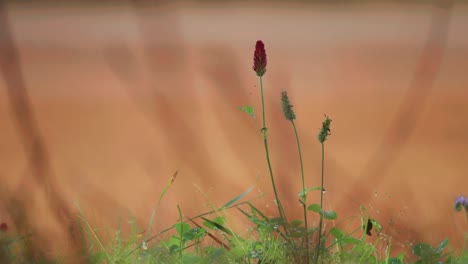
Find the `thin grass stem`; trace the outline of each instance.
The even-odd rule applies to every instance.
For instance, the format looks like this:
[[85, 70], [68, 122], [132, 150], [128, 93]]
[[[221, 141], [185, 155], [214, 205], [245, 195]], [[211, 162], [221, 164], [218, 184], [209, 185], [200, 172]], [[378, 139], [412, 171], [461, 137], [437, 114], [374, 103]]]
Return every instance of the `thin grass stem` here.
[[269, 153], [267, 137], [267, 130], [265, 116], [264, 96], [263, 89], [263, 83], [262, 78], [263, 77], [259, 76], [260, 87], [261, 91], [262, 113], [262, 126], [263, 124], [261, 131], [263, 136], [267, 162], [269, 170], [271, 182], [275, 197], [275, 199], [281, 219], [282, 219], [284, 229], [285, 229], [286, 234], [288, 234], [287, 221], [281, 202], [278, 195], [276, 186], [273, 174]]
[[[321, 143], [322, 149], [322, 161], [321, 168], [322, 166], [321, 173], [321, 182], [320, 201], [320, 207], [323, 211], [323, 200], [324, 180], [324, 142]], [[315, 260], [316, 264], [320, 256], [322, 232], [323, 220], [323, 213], [320, 214], [319, 224], [318, 241], [317, 248], [316, 261]]]
[[306, 259], [308, 264], [309, 262], [309, 246], [308, 231], [307, 233], [308, 228], [307, 207], [306, 209], [307, 203], [307, 189], [305, 185], [305, 181], [303, 163], [300, 142], [296, 126], [294, 120], [290, 120], [294, 130], [297, 145], [300, 163], [301, 173], [302, 182], [301, 203], [302, 203], [304, 218], [305, 232], [306, 254]]

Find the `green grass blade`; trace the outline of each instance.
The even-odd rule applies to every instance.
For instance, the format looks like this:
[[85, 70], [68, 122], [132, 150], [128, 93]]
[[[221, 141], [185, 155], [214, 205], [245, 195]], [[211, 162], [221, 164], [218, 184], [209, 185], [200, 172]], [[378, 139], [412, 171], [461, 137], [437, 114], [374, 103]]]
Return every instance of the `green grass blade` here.
[[253, 186], [252, 186], [244, 192], [234, 198], [226, 203], [226, 204], [222, 206], [219, 210], [222, 210], [227, 208], [241, 199], [245, 196], [252, 191], [255, 186], [254, 184]]
[[177, 170], [170, 179], [167, 183], [161, 194], [159, 198], [156, 206], [153, 210], [150, 220], [147, 232], [146, 239], [147, 240], [148, 240], [150, 235], [154, 220], [156, 214], [156, 210], [165, 194], [168, 190], [171, 185], [173, 184], [178, 173], [178, 170]]
[[248, 218], [251, 219], [253, 216], [249, 214], [243, 210], [239, 208], [237, 208], [238, 210]]
[[201, 217], [203, 220], [209, 223], [219, 229], [225, 233], [230, 235], [233, 236], [233, 235], [232, 231], [228, 229], [222, 225], [214, 221], [208, 219], [204, 217]]
[[254, 211], [260, 215], [264, 220], [269, 221], [270, 219], [266, 216], [257, 208], [249, 202], [247, 204], [249, 205], [252, 211]]
[[78, 202], [75, 202], [79, 212], [79, 216], [80, 218], [86, 226], [88, 230], [88, 232], [92, 235], [94, 239], [98, 244], [103, 254], [104, 254], [108, 261], [112, 260], [111, 259], [111, 257], [103, 245], [101, 241], [97, 235], [94, 229], [87, 220]]

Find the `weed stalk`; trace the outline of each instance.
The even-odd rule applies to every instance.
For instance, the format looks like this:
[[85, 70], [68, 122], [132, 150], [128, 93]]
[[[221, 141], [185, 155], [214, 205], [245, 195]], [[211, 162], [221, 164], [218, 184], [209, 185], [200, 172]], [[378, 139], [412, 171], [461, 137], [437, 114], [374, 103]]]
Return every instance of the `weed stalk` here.
[[262, 76], [266, 73], [267, 58], [263, 42], [259, 40], [256, 44], [254, 56], [254, 64], [253, 69], [257, 74], [259, 78], [261, 94], [262, 110], [262, 126], [261, 131], [263, 136], [265, 152], [270, 175], [270, 177], [275, 197], [275, 202], [278, 208], [279, 213], [282, 220], [284, 229], [286, 233], [288, 233], [287, 222], [283, 207], [279, 198], [277, 191], [270, 159], [268, 146], [267, 135], [267, 130], [265, 116], [264, 96]]
[[290, 102], [289, 98], [286, 91], [281, 92], [281, 100], [283, 113], [286, 119], [291, 122], [295, 135], [298, 151], [300, 164], [302, 183], [302, 190], [299, 196], [299, 200], [303, 208], [304, 219], [305, 231], [306, 257], [306, 263], [309, 263], [309, 245], [308, 234], [307, 230], [308, 228], [307, 207], [306, 209], [307, 201], [307, 196], [308, 192], [305, 183], [304, 171], [303, 167], [302, 154], [301, 149], [300, 142], [296, 126], [294, 120], [297, 118], [293, 110], [293, 106]]
[[319, 259], [320, 255], [321, 246], [322, 238], [323, 214], [323, 204], [324, 182], [324, 144], [329, 134], [330, 136], [330, 128], [331, 122], [332, 120], [327, 116], [325, 116], [326, 118], [324, 122], [322, 123], [322, 127], [319, 133], [318, 138], [318, 139], [321, 144], [321, 149], [322, 153], [321, 154], [322, 158], [321, 165], [321, 176], [320, 203], [320, 207], [322, 211], [320, 214], [319, 225], [318, 242], [317, 247], [317, 251], [315, 263], [317, 263]]

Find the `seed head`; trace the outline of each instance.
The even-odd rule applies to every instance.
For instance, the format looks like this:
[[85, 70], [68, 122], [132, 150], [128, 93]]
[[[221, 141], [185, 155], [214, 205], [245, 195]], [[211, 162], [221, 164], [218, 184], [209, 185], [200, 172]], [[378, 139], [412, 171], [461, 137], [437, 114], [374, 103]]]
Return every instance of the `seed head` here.
[[287, 120], [292, 121], [297, 118], [292, 108], [293, 106], [290, 102], [286, 91], [282, 91], [281, 95], [282, 109], [284, 115]]
[[264, 43], [260, 40], [259, 39], [256, 43], [254, 54], [254, 62], [253, 69], [257, 74], [257, 76], [261, 77], [266, 73], [267, 59]]
[[325, 115], [326, 119], [325, 120], [322, 124], [322, 127], [318, 135], [318, 139], [320, 143], [324, 143], [324, 141], [326, 141], [328, 136], [331, 135], [330, 124], [331, 126], [331, 121], [332, 121], [329, 117]]

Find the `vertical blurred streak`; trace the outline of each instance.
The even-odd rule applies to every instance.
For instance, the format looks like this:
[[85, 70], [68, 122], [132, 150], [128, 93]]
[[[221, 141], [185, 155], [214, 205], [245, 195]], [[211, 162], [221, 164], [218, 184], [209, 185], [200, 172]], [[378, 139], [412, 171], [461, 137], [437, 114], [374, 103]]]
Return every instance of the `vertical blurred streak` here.
[[[201, 51], [201, 70], [211, 84], [208, 93], [216, 95], [218, 102], [214, 102], [215, 109], [219, 109], [224, 106], [230, 108], [229, 112], [221, 111], [214, 111], [217, 124], [228, 141], [229, 146], [229, 150], [240, 156], [249, 151], [250, 145], [246, 143], [238, 144], [243, 141], [243, 135], [255, 133], [259, 133], [259, 130], [255, 129], [251, 126], [244, 126], [240, 127], [237, 125], [245, 122], [245, 117], [237, 107], [244, 106], [250, 104], [252, 100], [239, 71], [240, 65], [236, 57], [235, 51], [226, 46], [222, 46], [211, 44], [204, 47]], [[239, 159], [241, 168], [248, 168], [245, 159]], [[247, 129], [251, 133], [242, 133]], [[254, 181], [253, 174], [251, 180]], [[229, 120], [226, 125], [226, 120]]]
[[423, 48], [418, 66], [416, 69], [403, 102], [400, 107], [396, 116], [387, 132], [374, 154], [370, 159], [364, 169], [359, 179], [350, 189], [355, 195], [359, 195], [359, 200], [364, 201], [369, 201], [373, 195], [368, 190], [368, 186], [376, 186], [382, 181], [384, 176], [403, 149], [414, 128], [420, 114], [433, 87], [434, 82], [443, 60], [446, 45], [452, 6], [453, 4], [452, 0], [440, 0], [435, 3], [431, 19], [429, 33]]
[[[54, 215], [61, 225], [67, 224], [65, 217], [71, 216], [68, 208], [57, 191], [53, 184], [51, 164], [44, 141], [41, 135], [39, 127], [35, 119], [30, 100], [24, 80], [20, 63], [19, 53], [12, 36], [8, 19], [8, 13], [6, 4], [4, 0], [0, 0], [0, 72], [3, 73], [7, 88], [7, 93], [19, 134], [22, 140], [25, 151], [29, 155], [29, 161], [31, 166], [34, 179], [47, 193], [48, 203], [51, 207]], [[34, 230], [34, 220], [27, 215], [28, 205], [34, 204], [34, 200], [30, 190], [24, 190], [24, 186], [31, 186], [26, 176], [20, 182], [19, 188], [8, 197], [1, 197], [6, 199], [6, 206], [18, 229], [25, 231], [30, 229]], [[28, 249], [29, 258], [45, 257], [45, 252], [43, 252], [41, 243], [33, 243]], [[63, 230], [68, 234], [68, 227], [62, 226]]]
[[[151, 72], [149, 85], [139, 92], [131, 82], [126, 87], [128, 93], [142, 111], [154, 124], [158, 131], [163, 134], [166, 143], [170, 150], [169, 155], [177, 155], [185, 167], [193, 168], [198, 176], [207, 175], [215, 175], [213, 165], [204, 161], [202, 153], [206, 152], [204, 145], [200, 140], [204, 132], [200, 128], [200, 117], [196, 114], [200, 109], [197, 105], [195, 94], [197, 90], [187, 84], [191, 81], [187, 64], [187, 52], [180, 34], [177, 14], [171, 13], [174, 9], [173, 2], [167, 0], [153, 1], [138, 0], [132, 2], [131, 6], [138, 20], [137, 22], [143, 39], [143, 49], [146, 65]], [[111, 68], [117, 71], [117, 76], [122, 74], [115, 65]], [[158, 8], [166, 10], [166, 13], [159, 12]], [[147, 105], [150, 110], [149, 115], [146, 109]], [[121, 46], [124, 50], [129, 48]], [[130, 77], [125, 79], [131, 81]]]
[[[214, 44], [209, 44], [202, 48], [200, 57], [205, 59], [201, 61], [202, 71], [213, 84], [213, 92], [221, 97], [221, 101], [229, 103], [234, 107], [249, 103], [252, 99], [248, 94], [248, 90], [245, 86], [243, 79], [239, 70], [241, 67], [234, 50], [227, 45], [223, 46]], [[220, 121], [226, 118], [222, 116], [216, 116]], [[243, 119], [236, 115], [236, 117], [239, 121]]]

